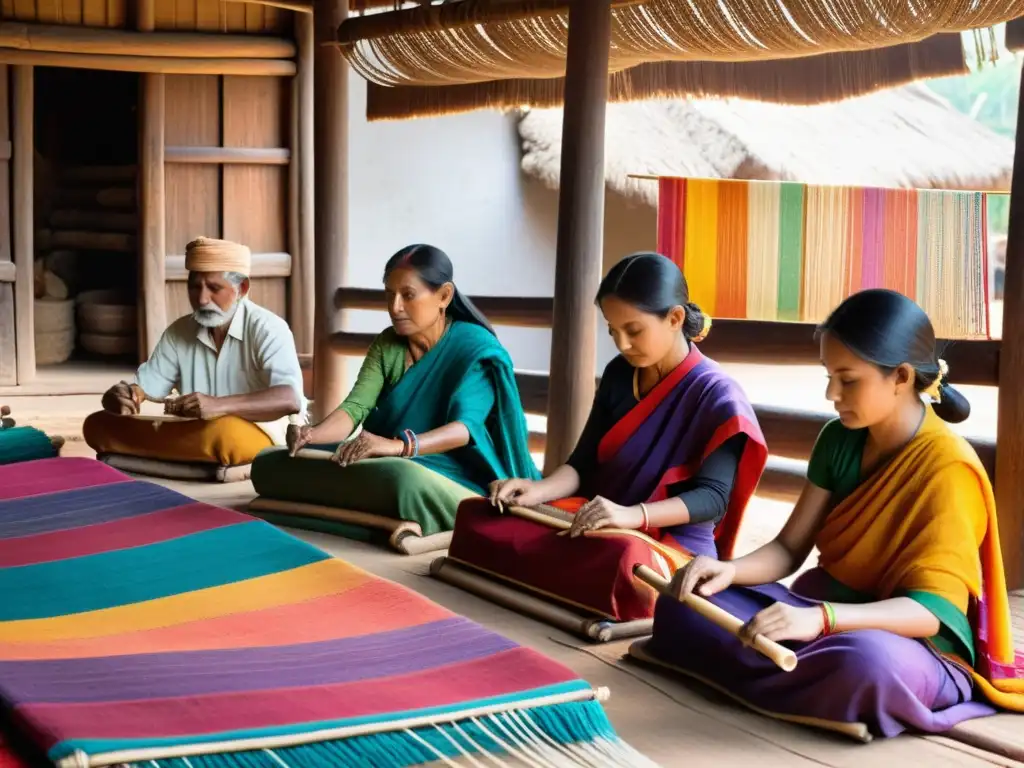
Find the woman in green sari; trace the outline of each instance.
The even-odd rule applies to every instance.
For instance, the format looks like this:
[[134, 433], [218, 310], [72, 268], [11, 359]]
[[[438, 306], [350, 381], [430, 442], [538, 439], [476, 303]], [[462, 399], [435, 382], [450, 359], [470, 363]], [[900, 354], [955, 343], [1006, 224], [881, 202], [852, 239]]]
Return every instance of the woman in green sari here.
[[526, 425], [510, 357], [479, 310], [454, 286], [452, 264], [443, 251], [428, 245], [412, 245], [393, 255], [385, 267], [384, 280], [392, 325], [378, 335], [370, 347], [352, 391], [342, 404], [319, 424], [291, 427], [287, 448], [263, 451], [253, 464], [252, 481], [260, 496], [249, 509], [273, 522], [367, 539], [383, 531], [400, 551], [424, 551], [446, 547], [459, 503], [467, 497], [483, 494], [491, 481], [512, 476], [540, 477], [528, 451]]

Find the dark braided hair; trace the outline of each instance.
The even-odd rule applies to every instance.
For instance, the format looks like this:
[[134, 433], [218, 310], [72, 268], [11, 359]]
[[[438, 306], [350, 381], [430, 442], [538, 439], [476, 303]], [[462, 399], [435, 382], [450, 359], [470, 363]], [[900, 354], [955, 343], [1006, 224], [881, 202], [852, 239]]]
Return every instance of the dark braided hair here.
[[609, 271], [600, 284], [595, 301], [599, 305], [606, 296], [614, 296], [643, 312], [665, 318], [674, 307], [683, 307], [686, 315], [683, 326], [684, 337], [689, 341], [701, 339], [705, 328], [705, 316], [698, 305], [689, 301], [688, 285], [682, 272], [677, 265], [665, 256], [652, 252], [639, 252], [622, 259]]
[[448, 256], [440, 249], [430, 245], [417, 244], [404, 247], [392, 256], [385, 265], [383, 280], [386, 281], [391, 272], [396, 268], [405, 267], [414, 269], [421, 280], [435, 291], [450, 282], [453, 287], [453, 297], [447, 312], [453, 319], [477, 324], [496, 335], [490, 323], [475, 305], [455, 287], [453, 275], [453, 266]]

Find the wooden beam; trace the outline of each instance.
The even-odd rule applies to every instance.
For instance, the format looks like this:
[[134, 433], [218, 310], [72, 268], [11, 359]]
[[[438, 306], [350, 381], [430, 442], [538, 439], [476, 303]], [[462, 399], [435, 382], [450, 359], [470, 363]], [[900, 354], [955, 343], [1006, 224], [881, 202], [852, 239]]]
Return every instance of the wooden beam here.
[[288, 39], [253, 35], [239, 35], [186, 32], [141, 32], [129, 30], [60, 25], [47, 25], [3, 20], [0, 24], [0, 47], [29, 51], [123, 56], [132, 55], [147, 57], [180, 56], [191, 58], [229, 58], [284, 59], [295, 57], [296, 46]]
[[604, 154], [612, 12], [610, 0], [572, 0], [569, 12], [556, 255], [548, 415], [549, 441], [545, 455], [545, 471], [551, 471], [565, 461], [582, 431], [593, 400], [596, 359], [596, 308], [593, 301], [602, 273], [605, 190]]
[[334, 292], [346, 283], [348, 248], [348, 64], [337, 48], [328, 44], [334, 37], [334, 32], [347, 15], [347, 0], [314, 0], [314, 77], [315, 119], [314, 174], [317, 211], [314, 226], [315, 273], [316, 277], [315, 311], [315, 342], [314, 417], [318, 422], [340, 403], [343, 397], [345, 360], [331, 351], [330, 335], [343, 320], [335, 310]]
[[240, 2], [248, 4], [260, 5], [277, 8], [303, 14], [311, 14], [313, 11], [313, 5], [312, 0], [223, 0], [227, 2]]
[[316, 293], [315, 278], [314, 218], [315, 208], [314, 179], [315, 174], [314, 155], [314, 37], [312, 15], [300, 14], [295, 16], [295, 32], [298, 49], [298, 72], [293, 81], [293, 153], [297, 154], [297, 161], [291, 164], [291, 182], [294, 186], [295, 219], [292, 224], [296, 245], [292, 250], [295, 256], [290, 287], [294, 310], [291, 325], [298, 349], [303, 352], [312, 352], [314, 348], [314, 297]]
[[[776, 322], [716, 319], [707, 338], [700, 346], [703, 353], [716, 361], [724, 363], [820, 365], [819, 345], [814, 341], [815, 325], [806, 323]], [[993, 386], [997, 383], [1000, 355], [1000, 342], [976, 340], [939, 340], [939, 347], [950, 368], [950, 382], [957, 384]]]
[[110, 71], [164, 74], [260, 76], [292, 77], [297, 69], [293, 61], [276, 59], [173, 57], [86, 54], [22, 50], [0, 47], [0, 63], [19, 65], [58, 67]]
[[[814, 324], [802, 323], [716, 319], [711, 333], [701, 345], [702, 353], [718, 362], [773, 365], [820, 365], [819, 347], [814, 339], [815, 328]], [[995, 386], [998, 376], [1000, 342], [980, 340], [944, 340], [938, 341], [944, 357], [950, 365], [950, 381], [955, 384]], [[538, 297], [502, 297], [472, 296], [472, 300], [491, 322], [497, 325], [544, 328], [552, 326], [553, 299]], [[376, 289], [340, 288], [336, 294], [335, 305], [358, 309], [380, 310], [384, 308], [384, 291]]]
[[[1024, 110], [1019, 110], [1017, 116], [1014, 160], [1012, 178], [1004, 283], [1004, 301], [1001, 357], [1000, 362], [997, 431], [999, 442], [996, 469], [996, 500], [999, 523], [999, 533], [1008, 589], [1024, 589], [1024, 433], [1020, 430], [1024, 420], [1024, 307]], [[1024, 97], [1024, 71], [1021, 73], [1020, 94]]]
[[[541, 297], [508, 297], [474, 296], [470, 298], [492, 324], [517, 327], [550, 328], [552, 323], [552, 315], [553, 299]], [[341, 308], [375, 310], [386, 310], [384, 290], [342, 287], [335, 294], [335, 306]]]
[[10, 261], [2, 260], [4, 261], [0, 261], [0, 282], [8, 283], [12, 283], [16, 281], [16, 276], [17, 270], [15, 264]]
[[13, 253], [16, 270], [15, 295], [15, 317], [18, 381], [19, 386], [29, 383], [36, 377], [34, 315], [34, 69], [30, 66], [18, 66], [11, 69], [13, 129], [12, 133], [13, 155], [12, 207]]
[[197, 147], [167, 146], [165, 150], [165, 162], [183, 164], [239, 164], [262, 165], [288, 165], [291, 158], [291, 151], [287, 148], [218, 147]]
[[[251, 255], [251, 278], [288, 278], [292, 273], [293, 260], [291, 254], [278, 252], [271, 252], [267, 253], [255, 253]], [[170, 281], [187, 281], [189, 272], [185, 268], [185, 255], [167, 255], [165, 261], [165, 280]]]

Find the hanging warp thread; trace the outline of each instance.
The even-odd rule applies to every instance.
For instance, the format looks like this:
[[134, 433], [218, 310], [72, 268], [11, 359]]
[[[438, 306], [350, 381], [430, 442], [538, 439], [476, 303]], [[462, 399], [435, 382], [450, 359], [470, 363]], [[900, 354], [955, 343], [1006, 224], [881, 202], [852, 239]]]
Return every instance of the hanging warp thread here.
[[694, 301], [713, 317], [753, 320], [819, 322], [848, 295], [867, 288], [880, 287], [896, 290], [919, 303], [928, 312], [940, 337], [960, 339], [990, 338], [986, 194], [975, 192], [823, 186], [781, 182], [664, 178], [659, 180], [658, 250], [683, 268]]

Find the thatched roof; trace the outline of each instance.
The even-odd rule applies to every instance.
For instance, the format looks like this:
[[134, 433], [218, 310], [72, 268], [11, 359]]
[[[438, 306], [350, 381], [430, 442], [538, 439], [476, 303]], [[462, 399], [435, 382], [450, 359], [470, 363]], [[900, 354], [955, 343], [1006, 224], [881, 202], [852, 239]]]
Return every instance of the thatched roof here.
[[[656, 206], [657, 184], [628, 178], [628, 174], [714, 178], [785, 180], [824, 184], [988, 190], [1008, 190], [1014, 154], [1014, 143], [952, 108], [924, 85], [915, 84], [844, 101], [814, 106], [788, 106], [730, 99], [649, 101], [609, 105], [607, 114], [606, 177], [611, 189]], [[518, 125], [523, 149], [522, 170], [556, 189], [560, 170], [562, 110], [554, 108], [525, 110]]]

